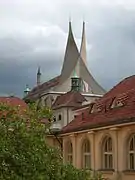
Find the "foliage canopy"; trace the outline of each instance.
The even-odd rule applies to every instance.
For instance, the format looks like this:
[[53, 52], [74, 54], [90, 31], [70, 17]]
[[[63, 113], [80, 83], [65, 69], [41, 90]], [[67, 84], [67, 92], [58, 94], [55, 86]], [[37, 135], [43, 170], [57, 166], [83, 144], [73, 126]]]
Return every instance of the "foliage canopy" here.
[[84, 170], [79, 170], [68, 164], [64, 165], [62, 159], [61, 155], [58, 149], [53, 148], [48, 145], [46, 141], [46, 133], [49, 126], [44, 124], [39, 121], [45, 118], [52, 119], [52, 111], [47, 108], [41, 108], [37, 110], [36, 106], [32, 103], [28, 109], [22, 111], [19, 107], [12, 107], [5, 104], [0, 104], [0, 180], [43, 180], [89, 180], [96, 180], [96, 177], [91, 179], [89, 174]]

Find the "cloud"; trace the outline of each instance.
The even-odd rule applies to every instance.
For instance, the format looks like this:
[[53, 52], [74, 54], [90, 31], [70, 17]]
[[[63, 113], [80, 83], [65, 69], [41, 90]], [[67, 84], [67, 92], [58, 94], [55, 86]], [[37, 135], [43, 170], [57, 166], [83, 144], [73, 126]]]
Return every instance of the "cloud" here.
[[[95, 29], [91, 29], [91, 33], [89, 33], [89, 35], [88, 39], [91, 41], [92, 47], [91, 51], [89, 52], [89, 56], [92, 61], [92, 67], [94, 71], [93, 73], [98, 71], [97, 75], [99, 79], [103, 79], [104, 77], [104, 80], [110, 79], [112, 82], [112, 78], [113, 79], [118, 81], [127, 76], [134, 74], [135, 70], [133, 64], [135, 64], [135, 51], [134, 53], [135, 45], [135, 37], [134, 33], [135, 27], [135, 12], [133, 11], [128, 11], [124, 9], [117, 8], [109, 10], [107, 9], [103, 11], [102, 16], [100, 14], [100, 28], [92, 26]], [[96, 29], [96, 31], [93, 30]]]
[[0, 1], [0, 20], [1, 24], [0, 29], [0, 75], [1, 87], [0, 92], [8, 94], [13, 93], [17, 95], [22, 95], [25, 84], [29, 84], [32, 88], [36, 83], [36, 74], [37, 66], [40, 65], [43, 74], [42, 79], [44, 81], [60, 73], [63, 60], [67, 37], [69, 16], [71, 16], [73, 29], [77, 44], [80, 45], [82, 25], [82, 20], [86, 20], [87, 50], [88, 67], [98, 82], [108, 89], [110, 88], [124, 77], [134, 74], [135, 70], [135, 51], [134, 53], [135, 45], [135, 2], [130, 0], [73, 0], [75, 1], [67, 0], [52, 0], [48, 1], [36, 0], [7, 0], [3, 1]]

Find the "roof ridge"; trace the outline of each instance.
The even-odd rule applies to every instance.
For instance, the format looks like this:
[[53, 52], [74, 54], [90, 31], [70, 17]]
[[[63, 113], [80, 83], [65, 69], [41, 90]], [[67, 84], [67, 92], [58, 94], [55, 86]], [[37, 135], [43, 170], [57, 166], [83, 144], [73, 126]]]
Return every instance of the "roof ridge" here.
[[135, 75], [130, 75], [132, 76], [125, 77], [123, 80], [129, 79], [130, 78], [135, 77]]

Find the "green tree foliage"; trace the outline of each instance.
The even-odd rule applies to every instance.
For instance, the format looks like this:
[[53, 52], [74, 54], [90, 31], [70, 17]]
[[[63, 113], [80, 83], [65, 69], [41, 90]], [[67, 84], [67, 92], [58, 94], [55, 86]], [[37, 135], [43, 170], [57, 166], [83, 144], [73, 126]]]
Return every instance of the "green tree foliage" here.
[[49, 127], [49, 123], [48, 125], [41, 123], [41, 119], [47, 118], [51, 120], [52, 116], [52, 110], [45, 108], [41, 108], [37, 112], [37, 108], [32, 104], [28, 109], [23, 111], [18, 107], [12, 107], [5, 104], [0, 104], [0, 180], [65, 180], [97, 180], [91, 177], [89, 173], [83, 170], [79, 170], [75, 168], [71, 165], [63, 165], [62, 157], [58, 149], [53, 148], [47, 145], [46, 140], [46, 132]]

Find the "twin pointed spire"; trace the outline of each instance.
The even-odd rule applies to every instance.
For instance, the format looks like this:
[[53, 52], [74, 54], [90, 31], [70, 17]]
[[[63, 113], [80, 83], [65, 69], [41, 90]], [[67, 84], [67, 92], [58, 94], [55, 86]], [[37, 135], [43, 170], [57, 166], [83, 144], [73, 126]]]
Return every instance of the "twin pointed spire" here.
[[[81, 42], [80, 53], [81, 57], [85, 63], [86, 65], [86, 42], [85, 27], [85, 22], [83, 21], [82, 35]], [[72, 31], [71, 18], [69, 21], [69, 37], [73, 39], [74, 39], [73, 32]]]
[[[65, 53], [63, 66], [61, 72], [59, 83], [59, 87], [64, 89], [65, 92], [65, 88], [69, 82], [69, 79], [76, 79], [72, 77], [73, 73], [75, 78], [78, 79], [78, 83], [80, 78], [83, 85], [84, 86], [88, 85], [86, 86], [88, 87], [87, 90], [83, 92], [90, 92], [91, 94], [91, 90], [88, 90], [91, 89], [96, 94], [104, 94], [105, 91], [103, 89], [95, 80], [89, 71], [87, 67], [86, 58], [86, 46], [85, 27], [85, 22], [83, 22], [82, 36], [81, 43], [80, 52], [78, 49], [73, 35], [72, 28], [71, 19], [69, 22], [69, 27], [68, 38]], [[38, 68], [37, 77], [37, 86], [39, 86], [41, 82], [41, 74], [40, 67]], [[77, 75], [78, 77], [75, 76]]]
[[71, 19], [70, 21], [69, 19], [69, 27], [68, 40], [67, 42], [65, 54], [64, 61], [61, 73], [61, 81], [64, 81], [67, 77], [68, 79], [69, 74], [71, 74], [76, 65], [78, 61], [78, 59], [81, 55], [81, 57], [86, 64], [86, 46], [85, 42], [86, 44], [85, 33], [85, 24], [83, 21], [83, 26], [82, 39], [81, 48], [79, 53], [73, 34], [72, 29]]

